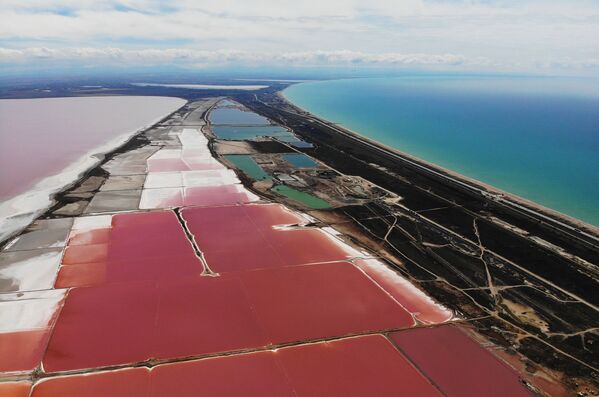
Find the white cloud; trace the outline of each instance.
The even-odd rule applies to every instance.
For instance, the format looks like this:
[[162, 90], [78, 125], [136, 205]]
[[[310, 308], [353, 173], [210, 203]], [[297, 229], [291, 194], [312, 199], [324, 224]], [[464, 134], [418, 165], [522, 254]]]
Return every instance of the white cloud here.
[[[207, 64], [239, 63], [246, 64], [266, 64], [309, 65], [337, 65], [360, 64], [383, 65], [450, 65], [465, 64], [470, 62], [466, 57], [454, 54], [445, 54], [435, 55], [415, 53], [411, 54], [391, 53], [372, 54], [347, 50], [331, 51], [296, 52], [276, 53], [254, 52], [221, 50], [217, 51], [205, 51], [182, 48], [158, 49], [146, 49], [138, 50], [115, 48], [64, 48], [58, 49], [34, 47], [21, 49], [0, 48], [0, 63], [11, 64], [22, 62], [28, 62], [33, 59], [72, 60], [88, 60], [110, 62], [147, 63], [179, 63], [192, 65], [199, 62]], [[479, 59], [472, 62], [480, 65], [488, 60]]]
[[[592, 60], [599, 58], [599, 2], [592, 0], [368, 0], [202, 0], [181, 0], [172, 2], [160, 0], [89, 1], [85, 0], [0, 0], [0, 47], [6, 47], [0, 55], [3, 62], [30, 57], [69, 59], [79, 56], [83, 59], [161, 60], [182, 62], [190, 58], [198, 63], [242, 61], [261, 62], [268, 58], [281, 62], [416, 65], [485, 65], [489, 67], [511, 66], [526, 69], [537, 68], [541, 65], [593, 65]], [[24, 53], [9, 53], [8, 49], [20, 50]]]

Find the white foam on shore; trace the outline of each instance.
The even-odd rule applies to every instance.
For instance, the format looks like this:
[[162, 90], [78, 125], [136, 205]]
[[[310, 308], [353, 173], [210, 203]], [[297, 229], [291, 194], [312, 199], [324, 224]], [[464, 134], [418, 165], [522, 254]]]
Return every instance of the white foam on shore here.
[[162, 114], [134, 130], [129, 130], [106, 143], [89, 151], [58, 173], [44, 178], [27, 191], [0, 203], [0, 243], [20, 232], [55, 203], [53, 196], [71, 184], [80, 179], [83, 173], [99, 164], [104, 158], [104, 154], [109, 152], [122, 145], [138, 133], [152, 126], [187, 102], [182, 99], [176, 108], [169, 108]]

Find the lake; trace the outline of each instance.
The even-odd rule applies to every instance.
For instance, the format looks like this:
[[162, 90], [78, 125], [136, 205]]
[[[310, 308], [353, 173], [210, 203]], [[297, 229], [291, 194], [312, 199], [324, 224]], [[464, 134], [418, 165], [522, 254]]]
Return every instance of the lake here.
[[183, 99], [167, 97], [106, 96], [32, 99], [0, 99], [0, 218], [0, 241], [17, 229], [26, 225], [50, 204], [49, 196], [77, 179], [80, 174], [98, 162], [102, 154], [123, 143], [136, 132], [155, 123], [185, 104]]

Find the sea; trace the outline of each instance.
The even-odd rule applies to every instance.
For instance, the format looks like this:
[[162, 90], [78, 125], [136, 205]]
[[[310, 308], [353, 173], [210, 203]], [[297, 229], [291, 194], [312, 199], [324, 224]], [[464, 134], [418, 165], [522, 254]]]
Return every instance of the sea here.
[[450, 76], [436, 75], [315, 81], [292, 85], [284, 91], [285, 97], [298, 106], [320, 117], [343, 126], [365, 136], [424, 160], [532, 201], [599, 227], [599, 81], [589, 78], [486, 76]]

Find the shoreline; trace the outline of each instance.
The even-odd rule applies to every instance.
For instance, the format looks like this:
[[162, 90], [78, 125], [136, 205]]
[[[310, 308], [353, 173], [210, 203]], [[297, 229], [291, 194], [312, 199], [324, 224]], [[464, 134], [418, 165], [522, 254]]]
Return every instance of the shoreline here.
[[276, 92], [277, 96], [288, 105], [300, 111], [297, 115], [311, 119], [365, 144], [399, 157], [404, 161], [410, 162], [425, 171], [434, 173], [445, 178], [454, 179], [454, 183], [463, 184], [466, 189], [475, 189], [478, 193], [486, 192], [490, 195], [497, 196], [494, 200], [506, 205], [514, 205], [522, 207], [521, 210], [533, 212], [533, 215], [540, 216], [563, 227], [569, 228], [573, 232], [582, 233], [599, 243], [599, 227], [527, 199], [510, 192], [502, 190], [493, 186], [430, 162], [419, 158], [395, 148], [372, 139], [348, 128], [328, 121], [300, 107], [285, 96], [284, 89]]
[[[592, 351], [572, 340], [554, 340], [555, 333], [572, 334], [590, 329], [596, 324], [595, 316], [599, 303], [592, 293], [597, 284], [598, 239], [592, 228], [529, 203], [507, 195], [492, 199], [500, 191], [405, 154], [312, 115], [288, 101], [280, 90], [272, 90], [261, 95], [239, 97], [242, 103], [253, 111], [290, 128], [300, 138], [312, 142], [315, 148], [302, 151], [342, 175], [361, 178], [386, 192], [365, 203], [343, 204], [329, 211], [314, 211], [313, 216], [388, 260], [394, 268], [440, 302], [468, 318], [479, 318], [485, 314], [489, 316], [489, 324], [477, 324], [476, 330], [493, 339], [495, 331], [512, 335], [502, 340], [501, 346], [512, 349], [546, 368], [570, 375], [577, 374], [587, 380], [598, 367]], [[519, 344], [523, 335], [533, 336], [535, 343]], [[306, 189], [315, 192], [323, 186], [317, 184]], [[585, 228], [579, 230], [574, 223]]]
[[[180, 97], [184, 102], [178, 108], [164, 115], [154, 119], [133, 131], [123, 133], [103, 144], [88, 151], [54, 175], [47, 176], [37, 182], [27, 190], [0, 203], [0, 247], [5, 245], [9, 240], [20, 233], [32, 222], [45, 214], [57, 204], [57, 196], [66, 191], [76, 186], [100, 165], [106, 162], [115, 154], [127, 148], [135, 138], [147, 130], [168, 119], [190, 101]], [[28, 205], [18, 205], [25, 199]]]
[[[424, 335], [433, 344], [446, 339], [448, 331], [475, 349], [472, 361], [482, 354], [497, 370], [510, 371], [514, 390], [544, 389], [547, 382], [556, 390], [564, 390], [575, 381], [586, 386], [588, 377], [565, 382], [559, 372], [528, 362], [524, 370], [520, 354], [511, 360], [496, 353], [510, 344], [485, 332], [485, 326], [476, 322], [482, 317], [467, 310], [453, 310], [419, 287], [417, 283], [394, 267], [395, 261], [379, 258], [380, 248], [372, 250], [365, 234], [354, 240], [355, 233], [346, 234], [341, 224], [326, 218], [354, 209], [357, 202], [345, 195], [343, 178], [331, 180], [332, 168], [317, 176], [333, 184], [342, 205], [321, 215], [265, 194], [252, 194], [253, 181], [235, 176], [240, 170], [230, 168], [215, 144], [220, 143], [201, 128], [218, 97], [185, 105], [169, 119], [135, 137], [107, 162], [90, 171], [73, 189], [82, 193], [81, 185], [97, 186], [88, 190], [95, 197], [78, 213], [68, 215], [50, 213], [11, 248], [36, 258], [55, 240], [42, 246], [33, 237], [57, 237], [56, 262], [35, 292], [29, 291], [37, 271], [18, 271], [6, 289], [23, 291], [23, 299], [37, 299], [40, 290], [58, 296], [45, 318], [37, 321], [46, 325], [51, 337], [39, 343], [41, 353], [29, 367], [13, 365], [3, 372], [9, 380], [28, 382], [32, 393], [53, 383], [78, 385], [97, 373], [124, 372], [131, 369], [181, 365], [183, 369], [209, 358], [224, 360], [246, 359], [247, 353], [281, 349], [311, 349], [336, 343], [344, 344], [377, 338], [389, 351], [409, 365], [415, 362], [393, 343], [393, 335]], [[258, 144], [252, 153], [280, 161], [272, 166], [286, 173], [294, 168], [279, 157], [287, 151], [259, 150]], [[212, 336], [232, 326], [246, 327], [252, 338], [224, 335], [225, 344]], [[155, 196], [159, 200], [144, 200], [160, 189], [170, 189], [179, 183], [180, 200], [170, 194]], [[126, 348], [149, 328], [162, 339], [146, 339], [130, 350]], [[131, 204], [115, 202], [110, 194], [126, 197], [134, 190], [140, 199]], [[377, 206], [379, 195], [371, 191], [359, 207]], [[132, 315], [134, 320], [124, 333], [110, 331]], [[89, 340], [102, 331], [107, 334], [94, 349], [89, 349]], [[376, 363], [378, 352], [367, 347], [360, 350]], [[200, 329], [206, 342], [197, 346], [198, 324], [208, 324]], [[374, 367], [360, 356], [354, 361], [367, 370]], [[10, 263], [13, 268], [28, 270], [18, 257]], [[165, 347], [158, 361], [154, 360], [156, 343]], [[347, 390], [347, 378], [342, 375], [338, 381], [340, 391]], [[140, 176], [134, 184], [124, 183], [122, 177]], [[221, 306], [202, 309], [201, 302], [215, 302]], [[9, 331], [28, 332], [28, 328], [18, 324]], [[116, 346], [119, 353], [106, 356], [103, 352]], [[410, 219], [398, 215], [399, 229]], [[563, 366], [586, 374], [573, 364]], [[430, 380], [430, 391], [438, 393], [434, 382]], [[166, 159], [181, 159], [172, 163], [155, 162]], [[315, 330], [312, 323], [322, 323], [326, 326]], [[100, 188], [108, 185], [113, 192], [108, 194]], [[466, 390], [472, 387], [467, 378], [463, 383]], [[233, 191], [221, 191], [222, 186], [234, 187]], [[488, 318], [488, 325], [502, 325]], [[293, 329], [288, 336], [279, 329]], [[18, 344], [26, 353], [31, 347]], [[98, 378], [97, 385], [111, 380]], [[347, 227], [346, 217], [337, 219]], [[389, 376], [394, 388], [396, 377]], [[430, 231], [421, 229], [427, 239]], [[194, 187], [199, 194], [188, 194]]]
[[[94, 256], [94, 242], [101, 243], [106, 227], [122, 227], [110, 217], [129, 217], [140, 229], [131, 238], [137, 243], [145, 228], [163, 234], [167, 231], [150, 212], [169, 212], [174, 221], [173, 228], [191, 243], [194, 257], [206, 264], [202, 273], [209, 280], [218, 280], [219, 271], [227, 272], [216, 258], [203, 255], [210, 249], [205, 240], [195, 239], [212, 235], [191, 227], [193, 220], [186, 218], [186, 211], [219, 211], [213, 219], [221, 227], [235, 226], [237, 216], [223, 219], [221, 208], [241, 204], [185, 201], [186, 183], [204, 184], [181, 177], [181, 201], [163, 199], [142, 205], [141, 197], [158, 189], [170, 189], [173, 174], [163, 174], [167, 179], [156, 180], [156, 173], [190, 172], [150, 167], [158, 150], [184, 158], [183, 149], [201, 150], [236, 175], [241, 189], [251, 193], [246, 198], [252, 205], [277, 204], [306, 215], [307, 222], [282, 219], [283, 229], [319, 229], [351, 247], [353, 258], [375, 258], [384, 264], [383, 272], [365, 273], [369, 278], [397, 274], [426, 296], [461, 319], [457, 324], [468, 324], [470, 334], [492, 353], [509, 351], [510, 355], [496, 354], [499, 359], [516, 370], [524, 381], [540, 387], [539, 382], [545, 379], [558, 387], [578, 389], [592, 381], [591, 371], [599, 367], [587, 349], [570, 346], [569, 341], [551, 340], [549, 330], [571, 335], [596, 324], [590, 309], [596, 305], [591, 286], [578, 274], [586, 269], [572, 258], [560, 258], [558, 253], [535, 250], [533, 238], [498, 233], [488, 218], [489, 212], [500, 217], [504, 214], [495, 205], [475, 207], [481, 212], [466, 214], [467, 222], [461, 222], [460, 213], [470, 211], [470, 202], [486, 200], [460, 191], [440, 177], [435, 178], [398, 160], [394, 169], [392, 157], [328, 128], [321, 127], [307, 117], [297, 130], [298, 137], [307, 139], [312, 135], [317, 145], [302, 152], [323, 164], [318, 170], [297, 168], [282, 158], [289, 151], [243, 140], [236, 147], [245, 147], [251, 155], [261, 159], [272, 175], [294, 175], [306, 181], [303, 192], [323, 194], [334, 205], [325, 210], [314, 209], [275, 194], [226, 160], [227, 152], [216, 137], [210, 135], [208, 114], [220, 98], [211, 97], [196, 101], [191, 100], [166, 120], [132, 137], [126, 144], [106, 155], [104, 161], [81, 177], [71, 190], [57, 195], [57, 201], [70, 206], [69, 196], [83, 192], [93, 195], [92, 201], [80, 195], [81, 210], [67, 215], [57, 212], [62, 208], [59, 203], [44, 214], [42, 224], [56, 224], [75, 219], [66, 232], [84, 233], [70, 243], [63, 241], [71, 260], [78, 249]], [[256, 97], [251, 104], [263, 110], [262, 116], [274, 116], [294, 127], [298, 125], [286, 107], [266, 96], [265, 103], [273, 104], [271, 111], [262, 107]], [[129, 197], [127, 192], [135, 192], [140, 199], [131, 204], [116, 203], [101, 187], [111, 185], [120, 197]], [[437, 314], [419, 310], [416, 315], [424, 328], [432, 328]], [[121, 185], [123, 176], [141, 176], [136, 169], [114, 167], [115, 162], [119, 166], [143, 167], [143, 177], [133, 184]], [[130, 266], [144, 278], [153, 273], [143, 260], [138, 268], [133, 260]], [[393, 195], [381, 194], [382, 189], [391, 194], [395, 187], [405, 201], [398, 203]], [[353, 186], [364, 186], [359, 197], [350, 195]], [[93, 246], [73, 249], [81, 238]], [[507, 241], [508, 256], [494, 241]], [[398, 287], [409, 296], [414, 290], [403, 283]], [[445, 199], [448, 211], [427, 211], [440, 209], [439, 203]], [[487, 279], [481, 270], [481, 259], [492, 278]], [[539, 344], [520, 344], [532, 335]], [[86, 227], [98, 230], [89, 241]], [[597, 263], [599, 252], [595, 248], [591, 262]], [[305, 264], [318, 265], [317, 260], [306, 258]], [[219, 240], [238, 233], [217, 234]], [[149, 243], [155, 242], [156, 233], [151, 232]], [[139, 216], [149, 216], [148, 221], [139, 221]], [[221, 199], [229, 193], [215, 192]], [[118, 238], [121, 242], [128, 237], [122, 234]], [[358, 268], [364, 272], [371, 268], [366, 266]], [[307, 246], [319, 251], [317, 244]], [[472, 230], [463, 232], [464, 224]], [[239, 95], [242, 101], [250, 96]], [[244, 263], [235, 266], [252, 267]], [[32, 228], [28, 232], [39, 233]]]

